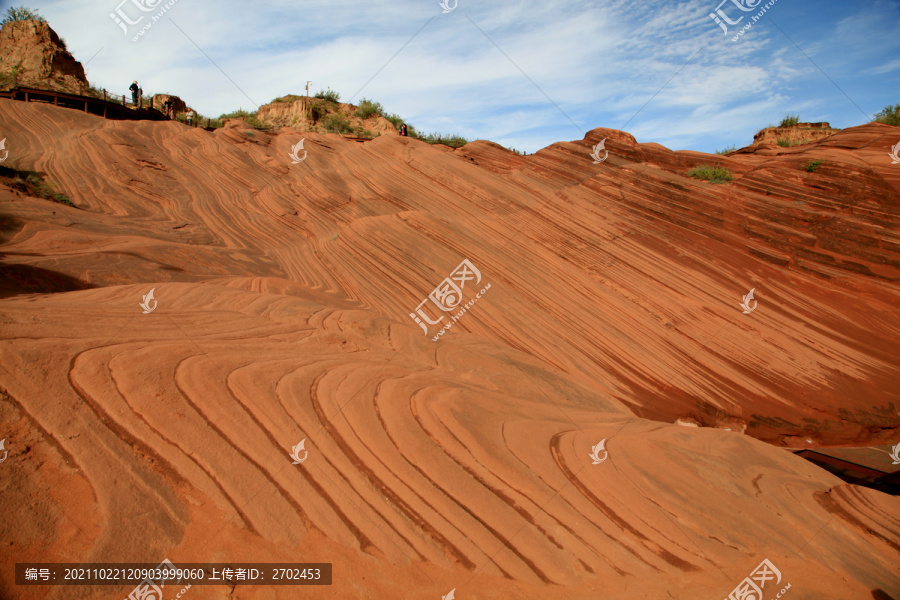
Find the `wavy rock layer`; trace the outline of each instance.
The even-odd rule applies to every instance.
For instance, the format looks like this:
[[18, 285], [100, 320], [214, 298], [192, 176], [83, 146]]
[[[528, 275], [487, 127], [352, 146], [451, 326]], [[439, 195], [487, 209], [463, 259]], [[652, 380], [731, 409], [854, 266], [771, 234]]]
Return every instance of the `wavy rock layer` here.
[[[17, 516], [0, 524], [0, 539], [11, 541], [3, 559], [78, 561], [332, 561], [335, 585], [325, 590], [236, 586], [232, 598], [437, 598], [454, 588], [462, 598], [724, 597], [766, 557], [778, 567], [795, 598], [867, 598], [877, 591], [900, 596], [895, 566], [900, 534], [897, 498], [851, 486], [772, 444], [882, 443], [897, 435], [898, 323], [900, 171], [886, 155], [899, 129], [877, 124], [848, 129], [817, 145], [716, 157], [637, 143], [628, 134], [603, 129], [523, 158], [485, 141], [456, 151], [390, 135], [363, 143], [306, 133], [306, 160], [292, 165], [288, 153], [300, 138], [233, 127], [211, 133], [170, 122], [112, 122], [59, 108], [0, 100], [0, 128], [9, 140], [8, 167], [41, 171], [76, 203], [77, 210], [0, 188], [3, 268], [12, 273], [0, 302], [0, 436], [8, 439], [0, 510]], [[466, 257], [492, 286], [436, 343], [408, 315]], [[2, 596], [97, 598], [93, 588], [14, 588], [7, 568], [0, 570]], [[683, 176], [698, 164], [726, 165], [737, 176], [731, 185], [711, 185]], [[223, 598], [224, 587], [194, 587], [191, 598]], [[588, 154], [604, 138], [610, 156], [597, 165]], [[302, 439], [309, 454], [299, 466], [287, 454]], [[752, 287], [758, 304], [748, 315], [737, 305]], [[591, 448], [606, 439], [607, 460], [592, 465]], [[153, 288], [156, 309], [144, 315], [138, 303]], [[708, 427], [671, 426], [680, 417]]]

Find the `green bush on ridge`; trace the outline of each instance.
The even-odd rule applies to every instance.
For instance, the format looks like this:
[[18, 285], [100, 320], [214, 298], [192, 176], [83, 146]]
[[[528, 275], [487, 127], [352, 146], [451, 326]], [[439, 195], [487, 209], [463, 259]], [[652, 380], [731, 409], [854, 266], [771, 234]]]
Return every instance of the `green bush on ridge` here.
[[353, 133], [354, 129], [346, 118], [341, 113], [329, 113], [322, 121], [322, 123], [325, 128], [326, 132], [330, 132], [342, 134]]
[[779, 124], [778, 127], [789, 127], [796, 126], [800, 121], [799, 115], [786, 115]]
[[[237, 111], [221, 114], [217, 121], [222, 121], [225, 119], [236, 118], [240, 118], [253, 128], [261, 130], [266, 129], [266, 127], [258, 118], [256, 113], [251, 113], [243, 109], [238, 109]], [[183, 119], [179, 117], [178, 121], [183, 121]]]
[[39, 14], [39, 10], [31, 10], [23, 6], [8, 8], [5, 16], [1, 22], [0, 20], [0, 28], [8, 23], [13, 22], [31, 20], [35, 20], [41, 22], [46, 22], [46, 19]]
[[364, 98], [362, 98], [355, 114], [359, 118], [364, 120], [374, 115], [384, 115], [384, 110], [381, 104], [377, 102]]
[[715, 184], [728, 182], [735, 178], [728, 168], [720, 167], [714, 167], [707, 165], [702, 165], [692, 169], [687, 172], [687, 176], [708, 181]]
[[327, 90], [321, 90], [313, 97], [335, 103], [338, 103], [340, 99], [340, 94], [329, 87]]
[[889, 125], [900, 126], [900, 103], [893, 106], [888, 106], [878, 113], [874, 115], [874, 122], [884, 123]]

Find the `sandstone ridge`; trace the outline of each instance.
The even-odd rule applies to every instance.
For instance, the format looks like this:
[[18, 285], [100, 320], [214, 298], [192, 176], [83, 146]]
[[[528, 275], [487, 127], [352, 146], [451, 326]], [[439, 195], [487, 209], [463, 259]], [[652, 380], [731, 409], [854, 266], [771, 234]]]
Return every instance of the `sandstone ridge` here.
[[89, 87], [82, 65], [66, 50], [64, 42], [46, 22], [34, 20], [8, 22], [0, 30], [0, 80], [4, 89], [19, 86], [50, 90], [75, 94], [82, 94]]

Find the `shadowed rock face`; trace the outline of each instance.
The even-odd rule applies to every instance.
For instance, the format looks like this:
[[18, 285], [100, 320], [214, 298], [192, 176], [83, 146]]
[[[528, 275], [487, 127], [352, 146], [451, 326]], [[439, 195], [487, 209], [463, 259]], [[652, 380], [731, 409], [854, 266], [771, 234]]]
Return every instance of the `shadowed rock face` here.
[[188, 107], [184, 101], [177, 96], [166, 94], [155, 94], [152, 98], [152, 106], [159, 110], [163, 110], [164, 105], [169, 100], [172, 104], [175, 114], [185, 113], [188, 109]]
[[[897, 437], [900, 360], [898, 321], [900, 170], [887, 156], [900, 128], [876, 124], [847, 129], [819, 144], [797, 148], [761, 148], [725, 157], [640, 144], [626, 133], [600, 129], [523, 158], [486, 141], [455, 150], [388, 135], [363, 144], [306, 132], [304, 161], [293, 165], [289, 154], [300, 134], [270, 135], [237, 125], [211, 133], [170, 122], [116, 122], [50, 106], [0, 100], [0, 122], [15, 168], [42, 171], [78, 208], [57, 205], [0, 187], [3, 265], [50, 271], [89, 289], [0, 298], [0, 437], [7, 439], [0, 510], [17, 518], [2, 520], [0, 535], [17, 561], [309, 561], [335, 564], [334, 597], [437, 598], [455, 587], [458, 598], [725, 598], [766, 557], [780, 569], [782, 581], [797, 598], [860, 598], [900, 594], [896, 568], [900, 506], [896, 498], [848, 484], [775, 445], [880, 444]], [[492, 286], [436, 343], [408, 316], [466, 257], [482, 274], [463, 289], [464, 301], [488, 283]], [[726, 166], [736, 178], [718, 186], [684, 176], [701, 164]], [[294, 598], [297, 589], [237, 586], [233, 598]], [[14, 596], [10, 569], [0, 569], [0, 596]], [[293, 466], [289, 450], [303, 439], [309, 456]], [[221, 597], [225, 588], [193, 587], [196, 598]], [[603, 139], [609, 156], [596, 165], [589, 152]], [[588, 454], [603, 439], [608, 456], [597, 465]], [[146, 315], [139, 304], [152, 287], [156, 304]], [[742, 297], [754, 288], [753, 311], [743, 315]], [[97, 590], [69, 588], [74, 597], [88, 598]]]
[[[56, 33], [46, 22], [28, 20], [7, 23], [0, 30], [0, 73], [6, 75], [16, 68], [20, 69], [16, 82], [19, 86], [37, 88], [77, 94], [81, 94], [88, 84], [82, 65], [66, 50], [64, 44]], [[11, 87], [12, 81], [7, 81], [6, 87]]]

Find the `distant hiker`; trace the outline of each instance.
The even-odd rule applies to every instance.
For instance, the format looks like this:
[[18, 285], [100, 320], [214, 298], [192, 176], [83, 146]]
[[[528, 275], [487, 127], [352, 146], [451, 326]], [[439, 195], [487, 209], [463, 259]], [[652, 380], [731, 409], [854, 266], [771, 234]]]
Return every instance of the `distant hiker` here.
[[407, 126], [404, 124], [402, 124], [400, 128], [400, 136], [406, 136], [408, 135], [407, 130]]
[[186, 123], [188, 126], [192, 126], [192, 123], [194, 115], [194, 111], [190, 108], [186, 116]]
[[132, 94], [133, 103], [136, 107], [137, 102], [138, 94], [140, 89], [138, 85], [136, 79], [129, 88]]

